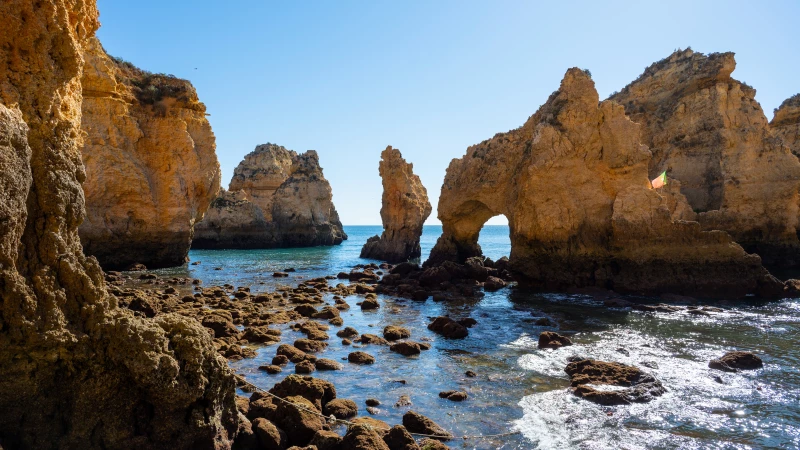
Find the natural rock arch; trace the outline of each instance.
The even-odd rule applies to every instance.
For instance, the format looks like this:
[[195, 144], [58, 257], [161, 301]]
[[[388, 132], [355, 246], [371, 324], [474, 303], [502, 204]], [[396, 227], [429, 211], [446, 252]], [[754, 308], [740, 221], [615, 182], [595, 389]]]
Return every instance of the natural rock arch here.
[[429, 267], [446, 261], [463, 262], [469, 257], [482, 254], [477, 238], [484, 223], [491, 217], [503, 213], [509, 220], [511, 243], [511, 267], [521, 281], [549, 289], [590, 286], [642, 293], [670, 292], [711, 296], [744, 295], [748, 293], [776, 293], [783, 286], [762, 267], [758, 256], [749, 255], [723, 231], [702, 232], [677, 182], [660, 192], [650, 188], [648, 169], [652, 154], [640, 141], [640, 125], [627, 118], [623, 107], [613, 101], [601, 102], [588, 73], [576, 68], [568, 70], [559, 88], [523, 126], [469, 148], [465, 156], [450, 162], [437, 209], [444, 230], [425, 265]]

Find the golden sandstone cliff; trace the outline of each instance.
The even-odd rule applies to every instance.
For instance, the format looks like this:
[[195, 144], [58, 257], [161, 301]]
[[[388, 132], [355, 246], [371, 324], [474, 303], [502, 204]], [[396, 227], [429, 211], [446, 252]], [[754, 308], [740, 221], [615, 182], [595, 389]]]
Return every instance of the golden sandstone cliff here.
[[748, 254], [723, 231], [702, 231], [699, 223], [690, 220], [694, 215], [681, 194], [673, 189], [652, 190], [649, 181], [652, 153], [641, 141], [641, 125], [630, 120], [622, 106], [613, 101], [600, 101], [590, 76], [577, 68], [568, 70], [558, 91], [521, 127], [468, 148], [466, 156], [452, 161], [447, 171], [437, 210], [444, 230], [425, 265], [429, 267], [445, 261], [462, 262], [481, 253], [477, 242], [480, 229], [491, 216], [503, 214], [509, 219], [511, 238], [511, 267], [520, 280], [540, 288], [599, 287], [625, 292], [648, 293], [668, 292], [716, 297], [745, 295], [749, 293], [776, 294], [784, 287], [761, 266], [760, 257]]
[[196, 225], [193, 248], [265, 248], [337, 245], [347, 238], [332, 200], [332, 191], [330, 185], [323, 175], [317, 152], [312, 150], [299, 154], [276, 144], [258, 145], [235, 169], [229, 191], [224, 191], [214, 200], [203, 221]]
[[84, 64], [82, 53], [99, 24], [94, 0], [6, 0], [0, 3], [0, 250], [0, 432], [0, 445], [6, 448], [228, 448], [237, 424], [232, 373], [213, 347], [209, 334], [197, 323], [170, 314], [152, 320], [135, 317], [130, 311], [118, 309], [116, 299], [106, 292], [101, 269], [93, 259], [84, 256], [77, 229], [84, 217], [84, 195], [81, 185], [86, 176], [81, 159], [81, 77]]
[[196, 92], [189, 82], [172, 77], [144, 72], [125, 62], [118, 62], [107, 55], [96, 38], [91, 38], [84, 49], [82, 128], [87, 134], [81, 156], [86, 169], [86, 180], [83, 185], [86, 199], [86, 218], [79, 230], [86, 254], [95, 256], [105, 269], [123, 269], [135, 263], [142, 263], [151, 268], [181, 265], [185, 262], [193, 235], [193, 229], [219, 191], [220, 171], [215, 151], [215, 138], [205, 114], [205, 106], [199, 102]]
[[399, 150], [389, 146], [382, 152], [379, 170], [383, 186], [381, 216], [384, 229], [382, 235], [370, 238], [362, 248], [360, 257], [384, 260], [393, 263], [421, 257], [420, 239], [425, 221], [433, 211], [428, 198], [427, 193], [418, 176], [413, 173], [413, 165], [404, 160]]
[[[780, 137], [771, 131], [766, 117], [755, 97], [755, 89], [730, 77], [736, 65], [733, 53], [718, 53], [705, 55], [688, 50], [679, 51], [647, 68], [639, 78], [610, 98], [625, 107], [625, 112], [633, 121], [641, 124], [642, 142], [654, 153], [647, 170], [651, 178], [666, 170], [669, 178], [681, 181], [681, 188], [704, 230], [724, 230], [749, 252], [758, 253], [768, 267], [792, 267], [800, 264], [800, 242], [797, 235], [800, 206], [800, 162]], [[791, 107], [787, 107], [786, 122], [790, 122]]]
[[770, 125], [774, 132], [782, 138], [796, 156], [800, 157], [800, 94], [797, 94], [784, 101], [775, 111], [775, 115]]

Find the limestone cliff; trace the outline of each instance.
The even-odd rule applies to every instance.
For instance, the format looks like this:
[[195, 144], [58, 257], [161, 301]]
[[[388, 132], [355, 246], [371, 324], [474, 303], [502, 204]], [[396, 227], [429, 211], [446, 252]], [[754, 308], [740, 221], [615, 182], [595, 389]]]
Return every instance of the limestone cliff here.
[[649, 146], [654, 156], [647, 167], [651, 178], [666, 170], [669, 178], [680, 180], [683, 193], [695, 211], [703, 230], [725, 230], [748, 251], [758, 253], [768, 267], [790, 267], [800, 265], [800, 243], [797, 236], [800, 192], [800, 163], [779, 137], [772, 133], [764, 113], [755, 98], [755, 89], [730, 77], [736, 65], [733, 53], [718, 53], [706, 55], [688, 50], [679, 51], [647, 68], [643, 74], [611, 99], [623, 105], [632, 121], [642, 124], [642, 142]]
[[384, 230], [381, 236], [375, 236], [369, 239], [362, 249], [360, 257], [379, 259], [394, 263], [421, 257], [420, 239], [424, 223], [431, 213], [432, 208], [428, 200], [427, 193], [418, 176], [413, 173], [413, 165], [404, 160], [399, 150], [389, 146], [382, 152], [379, 172], [382, 179], [383, 189], [381, 215]]
[[782, 138], [796, 156], [800, 157], [800, 93], [784, 101], [775, 111], [774, 117], [770, 125], [773, 131]]
[[219, 190], [220, 170], [215, 151], [215, 138], [205, 114], [205, 106], [199, 102], [196, 92], [189, 82], [168, 76], [151, 74], [108, 56], [97, 39], [92, 38], [85, 49], [85, 67], [82, 80], [83, 97], [82, 128], [87, 134], [82, 152], [87, 178], [83, 185], [86, 199], [86, 218], [79, 230], [85, 252], [96, 257], [105, 269], [123, 269], [134, 263], [144, 263], [148, 268], [182, 265], [185, 261], [191, 244], [194, 224], [199, 221]]
[[259, 146], [245, 157], [235, 170], [229, 191], [221, 193], [211, 206], [204, 219], [195, 227], [194, 248], [268, 248], [337, 245], [347, 238], [332, 201], [331, 187], [323, 175], [317, 154], [313, 149], [301, 154], [270, 143]]
[[468, 149], [466, 156], [452, 161], [447, 171], [438, 208], [444, 231], [425, 266], [449, 260], [459, 262], [481, 254], [477, 236], [484, 223], [492, 216], [503, 214], [509, 219], [511, 238], [511, 267], [521, 282], [548, 289], [591, 286], [626, 292], [649, 293], [668, 292], [716, 297], [754, 293], [773, 294], [783, 286], [761, 266], [759, 256], [749, 255], [723, 231], [702, 232], [698, 223], [681, 220], [693, 216], [684, 203], [686, 198], [667, 189], [660, 193], [650, 188], [648, 170], [652, 154], [640, 140], [640, 126], [626, 116], [623, 107], [612, 101], [600, 102], [591, 77], [579, 69], [569, 69], [557, 92], [520, 128], [501, 134]]
[[0, 299], [0, 444], [5, 448], [108, 448], [228, 448], [236, 425], [233, 377], [224, 360], [217, 355], [207, 332], [196, 322], [169, 315], [153, 320], [140, 319], [117, 307], [116, 299], [106, 293], [102, 271], [95, 261], [84, 256], [77, 229], [84, 217], [84, 195], [80, 184], [86, 177], [81, 160], [81, 75], [83, 68], [82, 49], [99, 25], [95, 0], [6, 0], [0, 3]]

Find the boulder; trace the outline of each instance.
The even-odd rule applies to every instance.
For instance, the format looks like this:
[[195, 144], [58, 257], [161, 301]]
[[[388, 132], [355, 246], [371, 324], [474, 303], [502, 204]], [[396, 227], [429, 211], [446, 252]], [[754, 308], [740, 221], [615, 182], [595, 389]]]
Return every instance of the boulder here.
[[272, 450], [282, 450], [287, 444], [287, 438], [286, 434], [275, 426], [276, 425], [264, 418], [257, 418], [253, 420], [252, 425], [253, 430], [261, 449]]
[[358, 408], [355, 402], [351, 400], [337, 398], [327, 403], [323, 408], [323, 414], [328, 417], [332, 414], [338, 419], [348, 419], [356, 416], [358, 412]]
[[301, 396], [312, 402], [315, 408], [321, 411], [324, 405], [336, 398], [336, 391], [334, 385], [327, 381], [311, 377], [312, 376], [290, 375], [276, 385], [268, 392], [282, 398], [293, 396]]
[[428, 325], [428, 329], [447, 338], [459, 339], [468, 336], [468, 332], [467, 328], [448, 317], [440, 316], [435, 319], [432, 323]]
[[545, 331], [540, 334], [538, 344], [538, 348], [542, 349], [546, 348], [557, 349], [563, 346], [568, 346], [572, 345], [571, 339], [567, 337], [554, 332]]
[[751, 370], [758, 369], [763, 367], [763, 362], [760, 357], [750, 352], [736, 351], [731, 351], [722, 356], [721, 358], [715, 359], [709, 362], [709, 368], [730, 372], [736, 372], [740, 370]]
[[411, 434], [401, 425], [394, 425], [384, 437], [383, 439], [389, 448], [389, 450], [420, 450], [420, 448]]
[[359, 351], [349, 353], [348, 357], [348, 361], [352, 363], [366, 365], [375, 363], [375, 358], [367, 353]]
[[380, 435], [375, 430], [368, 426], [359, 424], [349, 427], [347, 432], [341, 442], [341, 448], [351, 450], [390, 450]]
[[411, 356], [419, 354], [421, 350], [421, 348], [419, 344], [415, 342], [407, 341], [395, 343], [390, 346], [390, 351], [406, 356]]
[[449, 440], [454, 436], [440, 426], [430, 419], [420, 414], [413, 411], [409, 411], [404, 414], [402, 421], [403, 426], [410, 432], [430, 435], [435, 436], [439, 439]]
[[[570, 378], [573, 393], [577, 396], [602, 405], [621, 405], [648, 402], [665, 393], [666, 391], [660, 382], [653, 376], [635, 367], [613, 362], [607, 362], [588, 359], [574, 358], [575, 360], [567, 365], [565, 370]], [[603, 390], [600, 385], [620, 386], [628, 389]]]

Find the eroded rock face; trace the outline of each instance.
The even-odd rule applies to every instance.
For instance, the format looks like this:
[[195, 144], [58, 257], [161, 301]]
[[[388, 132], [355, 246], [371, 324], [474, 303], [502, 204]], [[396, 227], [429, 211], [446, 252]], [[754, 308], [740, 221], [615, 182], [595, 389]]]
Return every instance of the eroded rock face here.
[[102, 271], [95, 261], [84, 256], [77, 229], [84, 217], [84, 195], [80, 183], [86, 178], [81, 159], [81, 75], [83, 68], [82, 50], [100, 23], [94, 0], [54, 0], [44, 1], [8, 0], [0, 3], [0, 238], [0, 390], [0, 437], [5, 448], [230, 448], [230, 436], [237, 428], [233, 378], [224, 360], [217, 356], [208, 334], [199, 324], [168, 314], [152, 320], [134, 317], [132, 312], [117, 308], [115, 299], [106, 293]]
[[107, 55], [97, 39], [91, 38], [84, 49], [85, 66], [81, 82], [84, 100], [82, 106], [82, 129], [87, 134], [81, 156], [86, 169], [86, 180], [83, 185], [86, 201], [86, 218], [79, 230], [85, 252], [96, 257], [105, 269], [123, 269], [134, 263], [143, 263], [149, 268], [176, 266], [185, 262], [192, 241], [193, 229], [219, 191], [220, 170], [215, 151], [215, 138], [205, 114], [205, 107], [188, 81], [166, 76], [146, 73], [125, 62], [118, 62]]
[[382, 152], [379, 170], [382, 179], [383, 189], [381, 214], [384, 230], [381, 236], [375, 236], [369, 239], [362, 249], [360, 257], [384, 260], [393, 263], [402, 262], [421, 256], [420, 239], [425, 221], [429, 216], [432, 210], [426, 191], [418, 176], [413, 173], [413, 165], [404, 160], [399, 150], [389, 146]]
[[771, 294], [784, 287], [762, 267], [758, 256], [748, 254], [723, 231], [703, 232], [697, 222], [689, 222], [694, 213], [686, 206], [686, 199], [672, 187], [659, 192], [650, 188], [649, 175], [651, 152], [640, 142], [640, 126], [628, 119], [622, 106], [612, 101], [600, 102], [592, 80], [583, 70], [569, 69], [558, 91], [521, 127], [469, 148], [465, 157], [451, 161], [446, 175], [438, 207], [443, 232], [425, 265], [431, 267], [446, 261], [462, 262], [482, 252], [477, 242], [480, 229], [491, 216], [503, 214], [509, 219], [512, 246], [510, 264], [520, 282], [547, 289], [594, 286], [626, 292], [651, 293], [667, 292], [715, 297], [754, 293]]
[[688, 50], [675, 52], [667, 58], [647, 68], [641, 77], [610, 98], [624, 106], [630, 119], [641, 124], [642, 143], [649, 146], [653, 156], [648, 165], [648, 174], [652, 179], [666, 169], [669, 179], [680, 180], [681, 188], [704, 230], [722, 230], [728, 232], [746, 251], [759, 254], [767, 267], [790, 267], [800, 265], [800, 242], [797, 237], [800, 181], [800, 162], [779, 137], [771, 131], [766, 117], [755, 97], [755, 89], [730, 77], [736, 65], [733, 53], [718, 53], [705, 55]]
[[258, 145], [236, 168], [228, 191], [224, 191], [214, 200], [205, 217], [195, 228], [193, 248], [268, 248], [337, 245], [347, 238], [332, 200], [332, 191], [328, 182], [323, 176], [316, 151], [310, 150], [302, 155], [273, 144]]
[[800, 93], [784, 101], [779, 108], [775, 110], [775, 114], [770, 126], [775, 133], [782, 137], [785, 142], [796, 156], [800, 157]]

